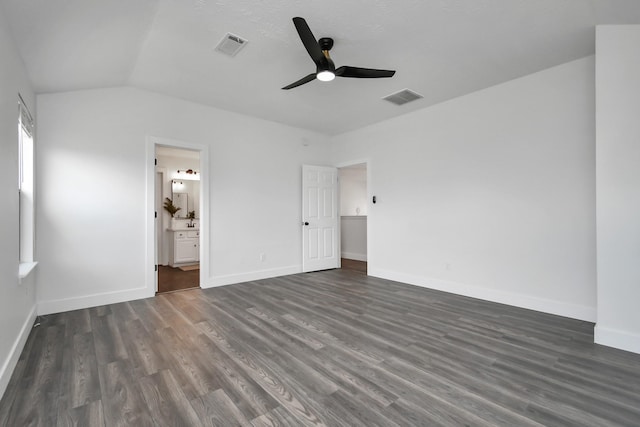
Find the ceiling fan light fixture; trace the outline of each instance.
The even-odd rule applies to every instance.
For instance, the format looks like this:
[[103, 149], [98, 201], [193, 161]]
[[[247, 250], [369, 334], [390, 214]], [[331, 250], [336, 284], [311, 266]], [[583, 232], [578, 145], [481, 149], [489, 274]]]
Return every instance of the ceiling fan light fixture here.
[[324, 71], [319, 71], [316, 76], [318, 80], [325, 82], [332, 81], [335, 77], [335, 73], [329, 70], [322, 70]]
[[324, 37], [317, 40], [305, 20], [300, 17], [294, 17], [293, 22], [300, 38], [307, 52], [316, 66], [316, 73], [311, 73], [295, 82], [288, 85], [281, 89], [288, 90], [311, 82], [317, 79], [324, 82], [332, 81], [335, 77], [358, 78], [380, 78], [391, 77], [395, 74], [395, 70], [385, 70], [346, 66], [336, 67], [329, 53], [333, 46], [334, 42], [332, 38]]

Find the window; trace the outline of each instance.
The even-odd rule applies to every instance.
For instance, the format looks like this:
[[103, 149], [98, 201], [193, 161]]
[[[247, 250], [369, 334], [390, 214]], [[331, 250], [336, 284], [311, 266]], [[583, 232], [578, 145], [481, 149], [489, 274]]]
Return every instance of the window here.
[[35, 266], [34, 257], [35, 236], [34, 183], [34, 123], [30, 113], [21, 97], [19, 97], [18, 149], [19, 157], [19, 162], [18, 169], [19, 173], [18, 182], [19, 204], [19, 278], [25, 278]]

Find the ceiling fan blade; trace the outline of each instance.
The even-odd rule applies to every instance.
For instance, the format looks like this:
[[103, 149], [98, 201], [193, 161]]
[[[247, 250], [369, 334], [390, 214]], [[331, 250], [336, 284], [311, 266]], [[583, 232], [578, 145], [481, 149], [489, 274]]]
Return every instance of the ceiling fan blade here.
[[284, 90], [288, 90], [299, 86], [310, 82], [316, 79], [316, 74], [312, 73], [293, 83], [289, 85], [282, 88]]
[[335, 72], [336, 76], [344, 77], [357, 78], [384, 78], [391, 77], [395, 74], [395, 70], [384, 70], [364, 68], [347, 66], [341, 66]]
[[314, 36], [305, 20], [300, 17], [294, 17], [293, 22], [304, 46], [312, 59], [317, 66], [321, 66], [325, 62], [325, 57], [318, 42]]

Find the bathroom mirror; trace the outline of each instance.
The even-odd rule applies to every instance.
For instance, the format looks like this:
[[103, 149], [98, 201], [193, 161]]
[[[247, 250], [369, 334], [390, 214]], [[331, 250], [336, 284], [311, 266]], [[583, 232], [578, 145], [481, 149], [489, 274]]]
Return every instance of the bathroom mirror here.
[[174, 205], [181, 208], [175, 215], [176, 218], [186, 218], [189, 211], [195, 211], [196, 218], [199, 218], [199, 209], [200, 181], [192, 180], [182, 180], [176, 179], [171, 181], [172, 193], [172, 198]]
[[189, 198], [187, 193], [173, 192], [173, 204], [179, 209], [174, 216], [179, 218], [187, 216], [188, 208], [188, 200]]

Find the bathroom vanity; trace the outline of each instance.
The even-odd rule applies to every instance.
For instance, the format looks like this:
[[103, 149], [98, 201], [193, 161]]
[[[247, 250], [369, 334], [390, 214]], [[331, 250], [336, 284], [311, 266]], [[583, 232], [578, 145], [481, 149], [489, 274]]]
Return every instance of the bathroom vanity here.
[[167, 230], [170, 231], [172, 235], [172, 239], [169, 239], [170, 244], [169, 251], [169, 265], [174, 267], [186, 264], [190, 264], [199, 262], [199, 229], [194, 228], [178, 229], [173, 229], [171, 228]]

